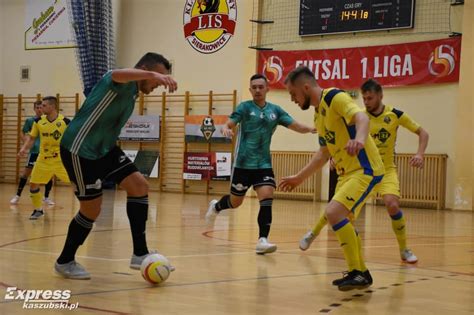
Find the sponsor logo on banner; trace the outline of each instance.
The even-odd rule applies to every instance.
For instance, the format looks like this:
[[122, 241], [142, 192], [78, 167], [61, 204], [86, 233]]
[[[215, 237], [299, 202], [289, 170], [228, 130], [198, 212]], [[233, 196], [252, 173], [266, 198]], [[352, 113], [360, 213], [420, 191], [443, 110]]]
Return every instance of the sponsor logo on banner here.
[[455, 57], [454, 48], [449, 45], [440, 45], [435, 48], [433, 53], [431, 54], [428, 65], [429, 71], [432, 75], [439, 77], [444, 77], [451, 74], [455, 68]]
[[263, 71], [264, 75], [266, 76], [269, 81], [270, 85], [276, 83], [282, 79], [283, 73], [283, 64], [282, 59], [277, 56], [271, 56], [264, 62]]
[[216, 129], [212, 117], [210, 117], [208, 116], [203, 119], [200, 129], [204, 136], [207, 141], [210, 141], [210, 139], [212, 135]]
[[189, 44], [196, 50], [202, 53], [207, 54], [213, 53], [223, 48], [234, 34], [237, 18], [237, 7], [236, 0], [187, 0], [184, 9], [184, 35]]

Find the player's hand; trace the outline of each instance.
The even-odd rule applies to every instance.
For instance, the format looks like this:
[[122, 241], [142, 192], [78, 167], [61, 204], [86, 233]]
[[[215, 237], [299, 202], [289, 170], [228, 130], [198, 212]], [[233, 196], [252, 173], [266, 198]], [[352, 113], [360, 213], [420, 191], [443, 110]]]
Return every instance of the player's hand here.
[[345, 149], [350, 156], [356, 156], [359, 152], [360, 150], [364, 148], [364, 143], [360, 141], [355, 139], [352, 139], [348, 141], [344, 149]]
[[169, 92], [171, 93], [177, 90], [177, 82], [169, 75], [165, 75], [160, 73], [154, 72], [154, 77], [152, 80], [156, 82], [158, 85], [159, 86], [163, 86], [168, 89]]
[[310, 133], [315, 134], [317, 133], [317, 129], [316, 128], [312, 128], [310, 131]]
[[232, 138], [234, 135], [233, 130], [228, 128], [225, 126], [223, 127], [222, 127], [221, 131], [222, 135], [223, 135], [228, 138]]
[[424, 159], [422, 155], [416, 154], [410, 159], [409, 164], [413, 167], [422, 169], [424, 165]]
[[278, 186], [279, 189], [286, 192], [291, 191], [295, 188], [302, 183], [302, 181], [299, 177], [295, 175], [290, 175], [292, 176], [289, 176], [282, 178]]
[[26, 150], [22, 148], [19, 152], [17, 156], [20, 158], [21, 158], [27, 157], [28, 153], [29, 150]]

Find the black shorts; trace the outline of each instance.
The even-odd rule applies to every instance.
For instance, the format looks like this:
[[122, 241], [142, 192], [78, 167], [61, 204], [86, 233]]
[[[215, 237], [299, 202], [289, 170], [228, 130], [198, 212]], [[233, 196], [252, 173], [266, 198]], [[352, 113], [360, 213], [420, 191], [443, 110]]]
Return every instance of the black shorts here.
[[28, 157], [27, 162], [25, 166], [27, 168], [33, 168], [35, 163], [37, 159], [39, 154], [37, 153], [30, 153]]
[[276, 183], [274, 178], [274, 174], [272, 168], [262, 169], [250, 169], [234, 168], [233, 170], [231, 188], [231, 194], [238, 196], [244, 196], [251, 185], [255, 188], [255, 187], [264, 186], [271, 186], [276, 188]]
[[120, 148], [116, 146], [102, 158], [95, 160], [86, 159], [72, 153], [68, 150], [62, 147], [60, 149], [62, 162], [70, 178], [71, 182], [75, 184], [75, 194], [79, 200], [89, 200], [94, 199], [102, 195], [102, 184], [105, 180], [112, 181], [119, 184], [127, 177], [138, 170], [134, 164], [125, 154]]

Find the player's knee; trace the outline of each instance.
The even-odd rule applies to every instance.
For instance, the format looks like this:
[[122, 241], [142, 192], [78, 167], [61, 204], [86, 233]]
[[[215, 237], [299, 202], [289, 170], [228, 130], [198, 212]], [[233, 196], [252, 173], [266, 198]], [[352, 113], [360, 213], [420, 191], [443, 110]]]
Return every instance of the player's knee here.
[[394, 214], [398, 213], [399, 209], [399, 204], [397, 200], [387, 200], [386, 202], [386, 206], [387, 210], [390, 215], [394, 215]]

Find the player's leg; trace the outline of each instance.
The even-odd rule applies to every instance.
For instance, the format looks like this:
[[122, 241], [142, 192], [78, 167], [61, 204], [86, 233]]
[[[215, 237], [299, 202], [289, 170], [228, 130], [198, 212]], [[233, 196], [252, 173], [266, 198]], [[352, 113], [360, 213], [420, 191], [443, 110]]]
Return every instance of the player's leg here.
[[38, 155], [39, 154], [29, 154], [28, 158], [27, 163], [21, 173], [19, 182], [16, 194], [10, 201], [11, 204], [17, 204], [19, 201], [23, 190], [27, 182], [28, 178], [31, 174], [34, 164]]
[[238, 208], [243, 202], [246, 193], [249, 188], [248, 179], [249, 171], [244, 169], [234, 168], [231, 180], [231, 189], [230, 194], [225, 195], [220, 198], [220, 200], [210, 200], [205, 217], [207, 224], [213, 224], [217, 216], [222, 210]]
[[334, 230], [343, 250], [348, 267], [348, 274], [343, 278], [338, 280], [338, 289], [344, 291], [357, 288], [359, 289], [364, 288], [370, 285], [368, 280], [364, 276], [362, 268], [366, 268], [363, 258], [360, 254], [361, 245], [354, 227], [351, 222], [350, 217], [356, 217], [359, 215], [354, 213], [355, 210], [360, 209], [365, 200], [375, 185], [379, 183], [382, 177], [374, 177], [362, 174], [355, 174], [341, 179], [341, 184], [338, 188], [334, 197], [326, 209], [326, 214], [329, 222]]
[[51, 163], [45, 160], [36, 161], [31, 174], [30, 185], [30, 196], [34, 209], [30, 217], [30, 220], [36, 220], [44, 215], [44, 211], [42, 205], [42, 197], [40, 191], [40, 185], [44, 185], [53, 177], [54, 171], [51, 167]]
[[45, 186], [44, 196], [43, 201], [45, 203], [49, 206], [54, 206], [55, 204], [53, 200], [49, 198], [49, 195], [53, 185], [53, 179], [51, 179]]
[[73, 279], [90, 279], [90, 275], [83, 266], [76, 262], [75, 255], [78, 249], [85, 241], [93, 227], [94, 222], [100, 213], [102, 200], [102, 193], [101, 180], [103, 173], [104, 165], [100, 164], [100, 161], [95, 161], [83, 159], [62, 148], [61, 149], [61, 159], [68, 176], [64, 177], [62, 171], [56, 172], [56, 176], [66, 183], [70, 179], [75, 185], [76, 190], [75, 194], [80, 203], [80, 208], [78, 212], [71, 221], [69, 225], [67, 235], [63, 249], [55, 264], [55, 271], [63, 277]]
[[419, 260], [407, 246], [406, 223], [405, 217], [399, 205], [399, 199], [400, 193], [398, 176], [396, 168], [387, 169], [385, 175], [379, 187], [379, 191], [382, 196], [388, 213], [391, 219], [392, 230], [396, 236], [400, 251], [401, 259], [409, 263], [415, 263]]
[[269, 243], [268, 238], [272, 221], [272, 208], [274, 191], [276, 187], [273, 171], [272, 169], [264, 169], [260, 170], [255, 170], [252, 183], [257, 194], [260, 206], [258, 217], [259, 233], [259, 238], [256, 247], [257, 254], [263, 254], [275, 252], [277, 248], [276, 244]]

